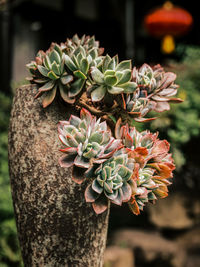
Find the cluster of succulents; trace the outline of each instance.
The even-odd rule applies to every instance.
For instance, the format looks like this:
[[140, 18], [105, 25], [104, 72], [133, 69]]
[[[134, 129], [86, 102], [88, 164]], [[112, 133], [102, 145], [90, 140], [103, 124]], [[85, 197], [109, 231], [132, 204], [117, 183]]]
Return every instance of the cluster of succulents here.
[[122, 125], [120, 120], [117, 122], [115, 132], [115, 139], [112, 135], [105, 121], [102, 122], [85, 109], [83, 108], [80, 113], [80, 118], [72, 115], [68, 121], [60, 121], [58, 128], [60, 141], [66, 146], [59, 150], [66, 154], [59, 159], [60, 167], [67, 167], [73, 166], [73, 171], [72, 178], [76, 183], [81, 184], [86, 179], [89, 184], [86, 189], [85, 194], [85, 201], [92, 203], [94, 210], [97, 214], [104, 212], [107, 209], [109, 201], [117, 205], [121, 205], [123, 201], [128, 203], [131, 209], [135, 214], [139, 214], [146, 202], [167, 196], [167, 187], [170, 183], [167, 179], [172, 177], [172, 172], [175, 167], [169, 151], [169, 143], [165, 140], [158, 140], [158, 133], [153, 134], [147, 131], [139, 132], [133, 127], [126, 125]]
[[[132, 212], [138, 216], [147, 202], [154, 202], [158, 197], [162, 198], [168, 195], [168, 186], [172, 183], [167, 179], [172, 178], [175, 166], [169, 150], [169, 143], [165, 140], [160, 140], [157, 133], [153, 134], [148, 131], [138, 132], [135, 127], [130, 127], [126, 122], [132, 118], [140, 123], [156, 118], [144, 118], [150, 111], [161, 112], [170, 109], [169, 102], [180, 103], [181, 99], [173, 97], [177, 92], [178, 87], [175, 83], [176, 75], [170, 72], [165, 72], [163, 68], [159, 65], [152, 67], [144, 63], [139, 69], [132, 68], [131, 60], [119, 61], [118, 56], [103, 55], [104, 49], [99, 46], [99, 42], [93, 37], [84, 35], [80, 38], [75, 34], [71, 39], [67, 39], [65, 43], [58, 44], [52, 43], [47, 52], [39, 51], [34, 62], [26, 64], [31, 74], [30, 82], [38, 85], [37, 97], [43, 95], [43, 107], [50, 105], [58, 94], [66, 103], [73, 105], [73, 113], [81, 109], [80, 117], [73, 115], [66, 121], [60, 121], [58, 126], [59, 138], [64, 147], [60, 151], [65, 154], [59, 159], [60, 166], [65, 168], [73, 167], [72, 178], [76, 183], [80, 184], [85, 180], [87, 187], [85, 193], [85, 201], [92, 204], [94, 211], [98, 214], [103, 212], [107, 209], [109, 202], [119, 205], [126, 201]], [[114, 128], [110, 123], [109, 118], [117, 124]], [[100, 118], [95, 117], [94, 114], [98, 115]]]
[[66, 43], [62, 43], [59, 45], [55, 43], [52, 43], [49, 49], [45, 52], [41, 50], [38, 53], [34, 61], [26, 65], [32, 77], [28, 78], [32, 83], [36, 83], [39, 87], [38, 91], [35, 97], [37, 98], [43, 94], [43, 107], [46, 107], [52, 103], [55, 98], [57, 89], [59, 89], [60, 95], [63, 100], [69, 104], [73, 104], [79, 96], [88, 78], [88, 74], [89, 70], [92, 66], [97, 66], [102, 62], [101, 54], [103, 53], [103, 49], [99, 48], [99, 44], [94, 37], [83, 36], [80, 40], [76, 34], [72, 39], [67, 39]]
[[168, 191], [167, 186], [171, 184], [167, 179], [173, 177], [173, 171], [175, 167], [173, 160], [169, 152], [170, 144], [165, 140], [160, 140], [158, 137], [158, 133], [153, 134], [148, 131], [138, 132], [135, 127], [130, 127], [127, 125], [120, 126], [120, 119], [116, 125], [115, 134], [117, 138], [121, 139], [123, 144], [127, 148], [129, 156], [134, 159], [136, 167], [132, 185], [132, 196], [129, 205], [131, 209], [135, 214], [139, 214], [143, 208], [146, 202], [152, 201], [157, 199], [157, 197], [163, 198], [168, 195]]
[[[116, 106], [137, 121], [141, 122], [151, 120], [151, 118], [144, 118], [149, 111], [153, 110], [157, 112], [161, 112], [170, 108], [169, 102], [177, 103], [181, 101], [180, 99], [171, 97], [177, 93], [178, 86], [174, 83], [176, 75], [170, 72], [165, 72], [163, 68], [159, 65], [152, 67], [144, 63], [139, 69], [132, 68], [131, 60], [125, 60], [120, 62], [117, 55], [111, 58], [109, 55], [103, 55], [104, 49], [99, 46], [99, 42], [95, 40], [94, 36], [91, 37], [84, 35], [80, 38], [76, 34], [71, 39], [67, 39], [66, 42], [59, 45], [52, 43], [50, 47], [46, 52], [40, 50], [36, 59], [29, 64], [27, 66], [32, 76], [30, 81], [39, 85], [38, 93], [36, 94], [36, 98], [43, 94], [43, 107], [47, 107], [54, 99], [58, 88], [62, 99], [67, 103], [81, 106], [81, 99], [84, 99], [84, 105], [87, 109], [92, 110], [98, 106], [101, 110], [105, 107], [105, 111], [115, 115]], [[116, 120], [120, 116], [116, 114]]]

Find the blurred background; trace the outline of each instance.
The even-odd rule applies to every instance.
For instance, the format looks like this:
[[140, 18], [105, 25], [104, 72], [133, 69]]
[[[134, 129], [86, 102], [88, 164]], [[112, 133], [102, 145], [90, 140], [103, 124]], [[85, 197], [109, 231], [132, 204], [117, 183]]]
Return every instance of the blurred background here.
[[[107, 247], [104, 267], [144, 267], [148, 266], [161, 267], [200, 267], [200, 172], [199, 155], [200, 143], [199, 139], [200, 131], [200, 22], [198, 1], [175, 0], [167, 3], [161, 0], [69, 0], [0, 0], [0, 130], [0, 267], [13, 266], [22, 266], [11, 199], [7, 161], [7, 135], [12, 98], [16, 87], [26, 83], [25, 78], [28, 74], [24, 65], [33, 60], [38, 50], [47, 50], [52, 41], [59, 43], [65, 41], [66, 37], [72, 37], [76, 32], [80, 38], [83, 34], [95, 35], [107, 52], [112, 56], [118, 53], [121, 60], [127, 58], [133, 60], [133, 64], [138, 67], [145, 62], [151, 65], [159, 63], [163, 65], [166, 70], [175, 72], [177, 76], [177, 83], [180, 87], [178, 96], [185, 100], [183, 104], [171, 106], [171, 110], [160, 115], [158, 119], [150, 123], [136, 125], [140, 130], [148, 128], [152, 131], [159, 131], [161, 139], [166, 138], [171, 144], [171, 148], [177, 167], [168, 198], [160, 200], [154, 205], [147, 205], [143, 213], [137, 216], [131, 214], [126, 205], [119, 209], [113, 206], [111, 210]], [[174, 6], [180, 6], [179, 10]]]

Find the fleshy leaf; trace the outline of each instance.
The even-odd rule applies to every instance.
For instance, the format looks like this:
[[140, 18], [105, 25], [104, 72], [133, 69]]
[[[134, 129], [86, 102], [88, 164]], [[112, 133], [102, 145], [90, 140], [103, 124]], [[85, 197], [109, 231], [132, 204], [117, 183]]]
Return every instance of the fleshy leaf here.
[[55, 50], [51, 51], [51, 53], [49, 55], [50, 61], [53, 62], [55, 61], [58, 65], [59, 64], [61, 60], [59, 53]]
[[72, 176], [72, 180], [76, 182], [77, 184], [81, 184], [84, 180], [84, 175], [85, 169], [79, 168], [75, 166], [73, 167]]
[[124, 89], [124, 93], [131, 93], [135, 92], [136, 88], [137, 90], [138, 85], [134, 82], [129, 82], [125, 84], [121, 84], [120, 87], [122, 87]]
[[66, 66], [73, 72], [77, 70], [77, 68], [75, 64], [74, 64], [72, 60], [69, 56], [65, 54], [65, 58], [64, 56]]
[[76, 81], [72, 83], [69, 91], [69, 97], [72, 98], [78, 95], [81, 91], [84, 85], [85, 81], [86, 80], [81, 79], [77, 79]]
[[85, 191], [85, 198], [86, 202], [94, 202], [99, 196], [99, 194], [95, 192], [92, 188], [92, 187], [91, 183], [90, 185], [88, 185]]
[[57, 63], [54, 61], [52, 65], [52, 70], [56, 75], [60, 75], [61, 74], [58, 67]]
[[120, 62], [117, 67], [116, 70], [118, 71], [122, 71], [127, 69], [131, 69], [131, 60], [125, 60], [121, 62]]
[[96, 69], [98, 68], [93, 67], [91, 71], [91, 75], [94, 81], [98, 84], [103, 84], [104, 80], [104, 77], [100, 70]]
[[130, 200], [132, 192], [130, 185], [128, 183], [124, 183], [123, 188], [122, 186], [123, 198], [123, 202], [128, 202]]
[[102, 85], [98, 87], [92, 91], [91, 96], [92, 101], [95, 102], [101, 101], [104, 97], [106, 92], [106, 88]]
[[100, 214], [107, 210], [108, 206], [108, 200], [104, 197], [100, 197], [93, 203], [92, 204], [93, 208], [96, 213], [96, 214]]
[[49, 73], [48, 69], [47, 69], [41, 65], [38, 65], [38, 69], [41, 74], [46, 77], [48, 77], [48, 71]]
[[120, 87], [116, 87], [112, 86], [114, 87], [108, 87], [108, 92], [111, 94], [119, 94], [123, 92], [124, 90], [124, 89]]
[[92, 189], [99, 194], [101, 194], [103, 191], [103, 187], [100, 186], [96, 179], [95, 179], [92, 184]]
[[60, 93], [61, 96], [64, 101], [68, 103], [73, 104], [75, 102], [75, 98], [70, 98], [69, 95], [69, 89], [65, 86], [60, 85], [59, 87]]
[[86, 80], [87, 78], [84, 73], [79, 70], [74, 71], [73, 73], [76, 77], [81, 79]]
[[73, 76], [71, 75], [65, 75], [61, 77], [61, 81], [63, 85], [65, 85], [69, 83], [73, 80]]
[[62, 156], [59, 160], [59, 163], [61, 167], [65, 167], [68, 168], [74, 165], [74, 159], [76, 155], [77, 154], [70, 154]]
[[55, 85], [54, 88], [51, 90], [45, 93], [46, 95], [44, 97], [42, 104], [43, 104], [43, 108], [45, 108], [52, 103], [55, 97], [57, 89]]
[[107, 76], [106, 76], [104, 80], [105, 80], [105, 82], [108, 86], [112, 86], [116, 85], [118, 81], [116, 76], [114, 75], [109, 75]]
[[131, 77], [131, 70], [128, 69], [124, 71], [122, 76], [118, 83], [118, 86], [122, 84], [124, 84], [130, 81]]
[[54, 80], [55, 80], [59, 79], [59, 75], [58, 77], [53, 71], [50, 71], [47, 76], [51, 79]]
[[85, 74], [87, 74], [89, 69], [89, 65], [87, 59], [85, 58], [84, 57], [81, 61], [80, 67], [81, 65], [81, 71]]

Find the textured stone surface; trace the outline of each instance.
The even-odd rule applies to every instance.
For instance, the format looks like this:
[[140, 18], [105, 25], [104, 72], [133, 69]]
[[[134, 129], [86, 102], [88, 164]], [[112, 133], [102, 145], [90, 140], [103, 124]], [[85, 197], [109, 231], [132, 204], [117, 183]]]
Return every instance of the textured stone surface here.
[[58, 160], [61, 155], [59, 151], [61, 144], [58, 139], [57, 128], [57, 124], [59, 120], [68, 119], [71, 112], [74, 113], [71, 107], [67, 107], [62, 104], [54, 103], [45, 109], [41, 108], [41, 99], [34, 100], [34, 96], [36, 91], [36, 87], [28, 85], [18, 89], [14, 99], [10, 125], [9, 138], [9, 164], [12, 193], [19, 237], [24, 262], [25, 266], [50, 266], [97, 267], [102, 266], [103, 256], [106, 241], [108, 218], [109, 210], [100, 215], [95, 214], [90, 204], [86, 204], [84, 198], [84, 190], [87, 185], [87, 181], [80, 185], [75, 184], [71, 179], [71, 168], [67, 169], [61, 168], [58, 163]]

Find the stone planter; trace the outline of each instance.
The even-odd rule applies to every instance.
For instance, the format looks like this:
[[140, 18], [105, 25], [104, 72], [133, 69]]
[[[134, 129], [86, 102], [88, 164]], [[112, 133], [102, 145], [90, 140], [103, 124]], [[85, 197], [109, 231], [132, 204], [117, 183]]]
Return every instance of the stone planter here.
[[18, 89], [15, 96], [11, 115], [9, 138], [9, 163], [12, 194], [19, 238], [23, 258], [25, 266], [74, 266], [97, 267], [102, 266], [103, 256], [106, 240], [109, 210], [97, 216], [90, 205], [85, 203], [84, 192], [88, 182], [78, 185], [71, 180], [71, 168], [67, 169], [61, 168], [58, 163], [58, 159], [61, 155], [59, 151], [61, 144], [58, 138], [57, 129], [57, 124], [59, 120], [69, 119], [70, 113], [74, 113], [73, 109], [55, 101], [55, 102], [44, 110], [41, 105], [41, 99], [34, 100], [34, 96], [37, 88], [29, 84]]

